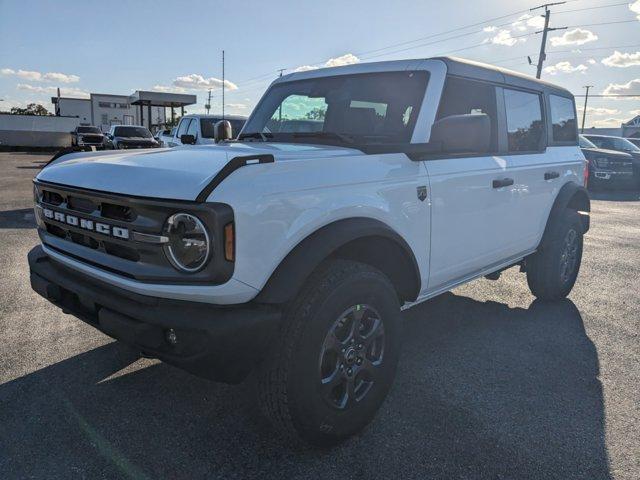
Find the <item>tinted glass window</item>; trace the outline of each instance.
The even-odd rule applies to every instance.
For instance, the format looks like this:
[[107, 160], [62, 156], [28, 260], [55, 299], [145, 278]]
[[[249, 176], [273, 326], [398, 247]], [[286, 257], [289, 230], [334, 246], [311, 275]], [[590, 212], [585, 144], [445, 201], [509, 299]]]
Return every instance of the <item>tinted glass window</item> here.
[[439, 107], [437, 121], [449, 116], [465, 114], [485, 114], [489, 117], [491, 125], [491, 142], [490, 151], [497, 151], [497, 113], [495, 87], [491, 85], [481, 83], [452, 77], [447, 79], [441, 102]]
[[180, 138], [182, 135], [187, 133], [187, 129], [188, 129], [191, 119], [182, 119], [179, 125], [177, 137]]
[[197, 119], [192, 119], [186, 134], [192, 135], [196, 138], [198, 138], [198, 123]]
[[401, 143], [410, 141], [427, 85], [428, 74], [424, 72], [403, 72], [342, 75], [286, 82], [274, 85], [267, 93], [252, 115], [251, 120], [244, 129], [241, 139], [256, 137], [258, 132], [270, 141], [313, 143], [317, 142], [370, 144]]
[[152, 136], [149, 130], [143, 127], [129, 126], [119, 126], [114, 129], [114, 135], [121, 137], [134, 137], [151, 138]]
[[508, 140], [508, 147], [509, 151], [536, 151], [542, 149], [543, 132], [542, 109], [539, 95], [530, 93], [512, 90], [508, 89], [504, 89], [505, 108], [507, 120]]
[[581, 135], [579, 137], [579, 146], [582, 148], [597, 148], [597, 146], [589, 140], [588, 139]]
[[87, 126], [80, 126], [78, 127], [77, 128], [77, 132], [80, 133], [93, 133], [98, 134], [102, 132], [97, 127]]
[[554, 141], [564, 142], [575, 141], [577, 134], [577, 123], [575, 115], [573, 100], [568, 98], [550, 95], [551, 117]]
[[[207, 138], [214, 138], [214, 125], [222, 118], [202, 118], [200, 122], [201, 124], [202, 137]], [[244, 125], [245, 121], [243, 120], [227, 120], [230, 122], [232, 129], [232, 134], [235, 138], [238, 135]]]

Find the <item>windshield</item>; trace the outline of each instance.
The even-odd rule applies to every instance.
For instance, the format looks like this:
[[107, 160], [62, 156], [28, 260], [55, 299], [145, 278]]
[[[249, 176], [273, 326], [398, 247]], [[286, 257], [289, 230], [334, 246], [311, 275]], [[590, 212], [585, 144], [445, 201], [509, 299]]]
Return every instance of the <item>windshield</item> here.
[[258, 105], [244, 129], [240, 139], [294, 142], [303, 143], [353, 143], [358, 144], [409, 143], [425, 92], [428, 78], [427, 71], [414, 72], [390, 72], [336, 76], [286, 82], [272, 87]]
[[597, 146], [586, 138], [580, 134], [579, 139], [579, 146], [582, 148], [597, 148]]
[[84, 127], [78, 127], [77, 130], [78, 133], [83, 133], [100, 134], [101, 132], [99, 128], [90, 126], [86, 126]]
[[[200, 118], [201, 128], [201, 133], [203, 138], [214, 138], [214, 127], [217, 122], [223, 119], [221, 118]], [[235, 137], [238, 135], [245, 123], [245, 120], [234, 120], [226, 119], [230, 122], [232, 129], [232, 136]]]
[[114, 136], [123, 137], [132, 137], [153, 138], [149, 130], [143, 127], [129, 126], [123, 126], [121, 127], [116, 127], [114, 130]]
[[640, 148], [624, 138], [618, 137], [596, 136], [587, 136], [588, 139], [600, 148], [627, 152], [629, 151], [636, 152], [640, 152]]

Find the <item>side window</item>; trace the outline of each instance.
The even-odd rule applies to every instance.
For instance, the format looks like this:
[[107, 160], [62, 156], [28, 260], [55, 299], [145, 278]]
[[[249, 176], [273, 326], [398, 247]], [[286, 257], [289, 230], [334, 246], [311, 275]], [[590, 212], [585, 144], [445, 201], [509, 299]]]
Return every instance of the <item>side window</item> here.
[[187, 133], [187, 130], [191, 119], [181, 119], [178, 129], [177, 138], [180, 138], [182, 135]]
[[575, 115], [574, 103], [572, 99], [567, 98], [554, 95], [549, 96], [551, 111], [551, 117], [553, 136], [553, 140], [557, 142], [575, 142], [577, 139], [577, 123]]
[[508, 150], [514, 152], [539, 151], [542, 147], [544, 124], [542, 118], [541, 98], [539, 94], [530, 93], [508, 89], [504, 88], [504, 95], [507, 125], [508, 143]]
[[193, 135], [196, 139], [199, 137], [198, 132], [198, 120], [196, 119], [192, 119], [186, 133], [190, 135]]
[[471, 114], [485, 114], [489, 117], [491, 125], [491, 138], [490, 151], [497, 151], [497, 121], [496, 90], [493, 85], [460, 78], [450, 77], [446, 81], [445, 87], [439, 107], [437, 118], [439, 120], [452, 115]]

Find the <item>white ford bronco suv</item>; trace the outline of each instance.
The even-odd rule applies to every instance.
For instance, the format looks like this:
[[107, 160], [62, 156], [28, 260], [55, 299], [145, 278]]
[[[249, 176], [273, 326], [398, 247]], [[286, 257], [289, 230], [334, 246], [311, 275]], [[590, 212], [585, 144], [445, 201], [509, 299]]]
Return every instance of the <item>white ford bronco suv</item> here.
[[481, 276], [497, 277], [504, 268], [520, 266], [535, 297], [552, 300], [567, 296], [575, 283], [581, 260], [584, 233], [589, 229], [590, 199], [584, 187], [586, 162], [579, 148], [574, 100], [567, 90], [502, 69], [449, 57], [353, 65], [298, 73], [277, 78], [261, 99], [236, 141], [224, 140], [216, 145], [164, 149], [66, 154], [50, 162], [33, 181], [40, 244], [29, 253], [32, 288], [52, 303], [145, 354], [210, 379], [236, 384], [252, 373], [264, 412], [280, 432], [313, 444], [331, 444], [357, 432], [371, 421], [392, 385], [401, 347], [401, 310]]

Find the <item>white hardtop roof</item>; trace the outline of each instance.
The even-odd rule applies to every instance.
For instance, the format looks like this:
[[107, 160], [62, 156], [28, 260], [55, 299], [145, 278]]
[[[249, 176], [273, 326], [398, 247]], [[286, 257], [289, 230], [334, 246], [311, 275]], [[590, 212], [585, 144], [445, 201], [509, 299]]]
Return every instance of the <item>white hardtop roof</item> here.
[[573, 96], [568, 90], [553, 84], [524, 74], [488, 64], [455, 57], [433, 57], [433, 58], [360, 63], [336, 67], [323, 68], [288, 74], [276, 79], [273, 84], [283, 82], [315, 78], [337, 75], [426, 69], [435, 62], [440, 62], [446, 65], [448, 74], [509, 85], [537, 90], [544, 90], [566, 96]]

